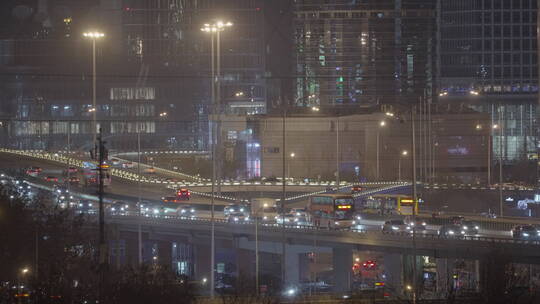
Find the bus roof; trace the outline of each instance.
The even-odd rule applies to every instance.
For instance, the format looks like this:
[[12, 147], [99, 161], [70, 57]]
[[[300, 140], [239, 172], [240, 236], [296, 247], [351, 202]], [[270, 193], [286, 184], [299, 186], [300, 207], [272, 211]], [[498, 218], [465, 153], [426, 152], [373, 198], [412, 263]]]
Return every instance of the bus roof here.
[[337, 193], [333, 194], [317, 194], [310, 196], [313, 197], [323, 197], [340, 198], [353, 198], [353, 196], [352, 194], [342, 193]]
[[371, 195], [368, 197], [379, 198], [411, 198], [412, 196], [413, 195], [397, 194], [373, 194], [375, 195]]

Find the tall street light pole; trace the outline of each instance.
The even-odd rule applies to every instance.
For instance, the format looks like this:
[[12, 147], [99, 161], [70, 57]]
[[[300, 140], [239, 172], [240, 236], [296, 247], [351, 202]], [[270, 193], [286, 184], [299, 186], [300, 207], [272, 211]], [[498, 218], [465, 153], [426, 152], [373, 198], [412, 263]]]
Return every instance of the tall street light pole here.
[[386, 126], [386, 122], [383, 120], [379, 122], [379, 124], [380, 128], [377, 129], [376, 148], [376, 178], [378, 182], [380, 179], [380, 129]]
[[406, 157], [408, 155], [408, 151], [407, 150], [403, 150], [400, 154], [398, 160], [398, 181], [401, 181], [401, 163], [402, 157]]
[[491, 128], [495, 130], [498, 129], [499, 131], [499, 186], [499, 205], [500, 217], [503, 217], [504, 214], [503, 209], [503, 173], [502, 169], [503, 153], [503, 130], [502, 121], [500, 118], [500, 124], [494, 124]]
[[[212, 124], [212, 136], [211, 140], [212, 148], [212, 165], [211, 208], [211, 235], [210, 288], [210, 296], [213, 300], [215, 292], [215, 219], [215, 199], [216, 173], [216, 168], [218, 165], [217, 150], [220, 139], [220, 113], [221, 115], [220, 105], [220, 32], [233, 25], [231, 22], [226, 22], [218, 21], [214, 23], [206, 23], [200, 30], [210, 34], [211, 42], [211, 65], [212, 79], [211, 83], [212, 89], [211, 93], [213, 113], [214, 117], [217, 121]], [[215, 50], [214, 43], [216, 37], [217, 43], [217, 54], [214, 54]], [[217, 62], [217, 74], [216, 71], [216, 60]]]
[[84, 32], [83, 36], [87, 38], [92, 40], [92, 108], [92, 133], [93, 137], [91, 146], [93, 147], [96, 141], [97, 131], [97, 127], [96, 116], [97, 112], [96, 97], [96, 39], [97, 40], [104, 37], [104, 33], [96, 31]]

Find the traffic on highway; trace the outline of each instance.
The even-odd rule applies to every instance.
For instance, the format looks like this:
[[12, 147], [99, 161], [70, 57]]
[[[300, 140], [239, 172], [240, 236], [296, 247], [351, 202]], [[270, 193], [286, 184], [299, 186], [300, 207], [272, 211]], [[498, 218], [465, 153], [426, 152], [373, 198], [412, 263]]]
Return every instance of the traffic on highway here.
[[[214, 215], [214, 219], [234, 225], [241, 224], [254, 224], [285, 227], [289, 229], [311, 227], [319, 229], [357, 231], [379, 231], [384, 234], [400, 235], [409, 238], [413, 233], [419, 235], [436, 235], [442, 238], [463, 238], [486, 237], [536, 242], [540, 240], [540, 225], [518, 224], [507, 230], [482, 228], [480, 223], [463, 216], [445, 217], [445, 223], [441, 223], [441, 218], [431, 218], [419, 215], [418, 204], [414, 204], [407, 195], [389, 195], [379, 194], [361, 195], [367, 190], [354, 187], [347, 192], [340, 192], [316, 194], [311, 195], [308, 201], [297, 203], [281, 212], [279, 200], [272, 198], [253, 198], [240, 203], [231, 203], [218, 206]], [[71, 166], [65, 170], [52, 169], [33, 166], [25, 169], [26, 176], [13, 177], [3, 174], [2, 183], [15, 187], [20, 196], [29, 196], [33, 194], [31, 184], [51, 192], [60, 208], [68, 208], [83, 214], [96, 215], [98, 210], [97, 198], [87, 195], [83, 190], [88, 187], [76, 182], [83, 171]], [[122, 199], [106, 198], [106, 213], [110, 216], [138, 216], [169, 219], [173, 218], [195, 220], [208, 220], [212, 215], [207, 201], [192, 196], [191, 189], [180, 188], [175, 191], [159, 198], [138, 200], [137, 198], [126, 196]], [[52, 172], [61, 173], [56, 175]]]

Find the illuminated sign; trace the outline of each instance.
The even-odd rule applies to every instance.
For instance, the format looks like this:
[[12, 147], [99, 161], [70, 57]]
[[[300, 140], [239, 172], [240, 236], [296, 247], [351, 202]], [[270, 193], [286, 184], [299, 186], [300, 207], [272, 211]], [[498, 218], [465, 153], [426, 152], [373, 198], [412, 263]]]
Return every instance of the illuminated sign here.
[[350, 209], [353, 207], [350, 205], [340, 205], [336, 207], [338, 207], [338, 209]]

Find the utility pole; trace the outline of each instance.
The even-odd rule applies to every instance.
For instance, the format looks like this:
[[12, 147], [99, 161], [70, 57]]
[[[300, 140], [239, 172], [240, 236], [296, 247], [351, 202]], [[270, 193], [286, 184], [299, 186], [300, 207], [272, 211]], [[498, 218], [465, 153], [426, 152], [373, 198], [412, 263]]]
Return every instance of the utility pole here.
[[283, 117], [282, 118], [282, 180], [282, 184], [281, 207], [282, 231], [282, 250], [281, 269], [282, 285], [284, 288], [286, 274], [285, 263], [286, 259], [285, 254], [286, 249], [285, 242], [286, 241], [285, 234], [285, 217], [284, 219], [285, 211], [286, 184], [286, 169], [285, 165], [286, 159], [286, 115], [287, 117], [286, 106], [287, 106], [284, 101], [281, 106], [283, 107], [282, 110]]
[[[140, 131], [140, 127], [141, 126], [137, 125], [137, 142], [138, 152], [137, 154], [138, 158], [137, 173], [138, 179], [137, 177], [138, 195], [138, 215], [140, 216], [142, 215], [141, 208], [142, 201], [141, 196], [141, 170], [140, 172], [141, 164], [141, 152]], [[143, 261], [142, 252], [142, 226], [140, 222], [139, 221], [138, 228], [138, 258], [139, 266], [142, 266]]]
[[416, 251], [416, 205], [418, 200], [417, 193], [417, 180], [416, 157], [416, 145], [415, 122], [415, 116], [416, 106], [413, 105], [411, 111], [411, 130], [412, 134], [411, 138], [412, 160], [412, 173], [413, 185], [412, 183], [413, 191], [413, 201], [412, 216], [412, 220], [414, 224], [412, 231], [412, 239], [413, 261], [413, 272], [412, 293], [412, 303], [415, 304], [417, 303], [417, 282]]
[[97, 167], [98, 173], [98, 187], [99, 209], [99, 279], [99, 290], [98, 295], [100, 303], [104, 303], [103, 298], [103, 293], [105, 282], [105, 272], [107, 265], [107, 247], [105, 241], [105, 227], [103, 198], [104, 194], [104, 181], [106, 168], [105, 170], [103, 166], [105, 159], [106, 161], [107, 150], [104, 145], [105, 143], [102, 139], [102, 130], [100, 127], [99, 131], [98, 142], [98, 163]]

